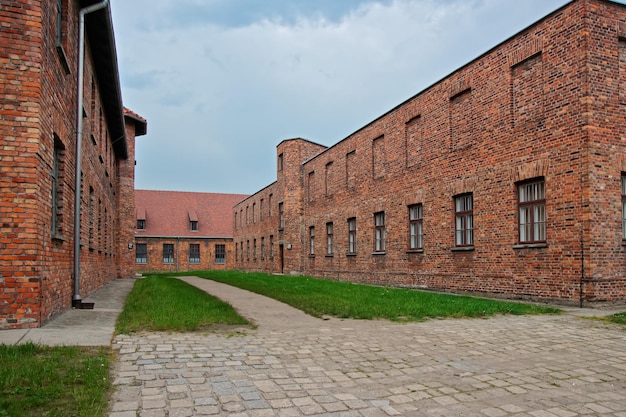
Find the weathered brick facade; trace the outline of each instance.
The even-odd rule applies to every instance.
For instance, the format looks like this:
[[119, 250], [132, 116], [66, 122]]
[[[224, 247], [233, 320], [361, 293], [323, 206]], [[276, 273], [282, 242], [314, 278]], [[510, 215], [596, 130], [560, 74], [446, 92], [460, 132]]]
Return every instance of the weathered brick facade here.
[[[283, 141], [277, 148], [279, 163], [277, 181], [240, 203], [234, 210], [237, 269], [309, 275], [376, 284], [490, 294], [513, 298], [548, 299], [570, 302], [626, 300], [626, 253], [622, 223], [622, 183], [626, 168], [626, 6], [603, 0], [575, 0], [505, 41], [329, 148], [300, 139]], [[469, 213], [459, 208], [462, 197], [470, 197]], [[533, 188], [532, 207], [527, 206], [524, 190]], [[279, 203], [284, 206], [284, 227], [279, 230]], [[376, 231], [375, 214], [379, 213], [383, 226]], [[419, 220], [412, 227], [410, 214], [418, 213]], [[356, 233], [349, 232], [349, 224], [356, 225]], [[411, 236], [411, 230], [420, 230], [420, 236]]]
[[[28, 1], [24, 0], [0, 1], [0, 187], [0, 329], [37, 327], [71, 306], [74, 289], [74, 210], [76, 161], [78, 80], [78, 17], [80, 8], [97, 2], [66, 0], [60, 3], [55, 0]], [[108, 6], [86, 16], [86, 32], [83, 92], [82, 179], [80, 246], [80, 296], [85, 297], [112, 279], [132, 276], [133, 264], [128, 261], [128, 242], [132, 242], [133, 229], [126, 230], [133, 220], [134, 158], [134, 136], [145, 133], [145, 120], [124, 111], [121, 99], [110, 11]]]
[[248, 196], [237, 194], [207, 193], [149, 190], [135, 190], [135, 216], [136, 220], [134, 262], [137, 273], [190, 271], [195, 270], [217, 270], [234, 269], [233, 241], [233, 233], [231, 217], [232, 206]]

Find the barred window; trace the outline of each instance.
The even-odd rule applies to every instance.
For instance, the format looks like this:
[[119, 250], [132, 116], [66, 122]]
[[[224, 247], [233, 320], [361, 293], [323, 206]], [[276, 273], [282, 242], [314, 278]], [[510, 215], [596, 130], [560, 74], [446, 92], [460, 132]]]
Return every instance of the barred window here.
[[136, 253], [136, 263], [139, 264], [146, 264], [147, 262], [147, 244], [143, 243], [138, 243], [135, 245]]
[[190, 244], [189, 247], [189, 263], [192, 264], [199, 264], [200, 262], [200, 245], [198, 244]]
[[226, 262], [226, 245], [224, 244], [216, 244], [215, 247], [215, 263], [218, 264], [225, 264]]
[[174, 262], [174, 245], [172, 244], [163, 244], [163, 263], [168, 264], [173, 264]]

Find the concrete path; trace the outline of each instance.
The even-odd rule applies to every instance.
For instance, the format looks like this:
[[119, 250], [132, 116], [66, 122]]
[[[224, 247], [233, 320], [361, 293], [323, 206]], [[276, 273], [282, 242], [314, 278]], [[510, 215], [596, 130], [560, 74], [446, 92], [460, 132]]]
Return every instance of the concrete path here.
[[123, 308], [126, 297], [132, 289], [136, 279], [116, 279], [82, 301], [95, 303], [92, 310], [70, 309], [57, 317], [41, 328], [10, 330], [0, 330], [0, 344], [19, 344], [30, 342], [47, 345], [110, 346], [115, 327], [116, 320]]
[[186, 281], [230, 303], [243, 315], [255, 321], [257, 329], [234, 328], [213, 333], [156, 333], [116, 337], [113, 344], [118, 360], [114, 372], [115, 395], [110, 417], [172, 417], [176, 416], [285, 417], [315, 416], [334, 417], [435, 416], [476, 416], [491, 417], [514, 416], [557, 417], [582, 416], [626, 416], [626, 328], [577, 317], [582, 311], [575, 310], [561, 316], [500, 316], [488, 319], [430, 320], [422, 323], [398, 324], [383, 321], [325, 320], [313, 318], [279, 302], [225, 285], [187, 276]]

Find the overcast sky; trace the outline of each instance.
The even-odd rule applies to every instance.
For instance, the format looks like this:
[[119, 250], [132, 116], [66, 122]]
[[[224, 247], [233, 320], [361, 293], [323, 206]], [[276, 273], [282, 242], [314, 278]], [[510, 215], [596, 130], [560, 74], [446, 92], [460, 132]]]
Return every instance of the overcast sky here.
[[565, 4], [567, 0], [136, 0], [111, 0], [124, 104], [148, 120], [148, 134], [136, 140], [136, 189], [147, 189], [252, 194], [276, 180], [275, 148], [282, 139], [301, 137], [326, 146], [335, 144], [366, 124], [534, 22]]

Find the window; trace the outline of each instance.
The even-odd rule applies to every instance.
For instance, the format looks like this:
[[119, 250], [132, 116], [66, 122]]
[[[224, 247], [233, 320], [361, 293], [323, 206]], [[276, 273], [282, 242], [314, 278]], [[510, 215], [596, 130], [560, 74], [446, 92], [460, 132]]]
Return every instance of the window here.
[[239, 247], [237, 243], [236, 242], [234, 246], [235, 250], [235, 261], [239, 261], [239, 254], [238, 247]]
[[315, 230], [314, 226], [310, 226], [312, 227], [309, 227], [309, 255], [314, 255], [315, 253]]
[[621, 196], [622, 204], [622, 239], [626, 241], [626, 175], [622, 173], [621, 180], [621, 190], [622, 198]]
[[143, 243], [138, 243], [135, 245], [136, 251], [136, 263], [139, 264], [146, 264], [147, 262], [147, 244]]
[[137, 221], [137, 230], [145, 230], [145, 220], [140, 220], [142, 219], [138, 220]]
[[278, 206], [279, 214], [279, 230], [283, 230], [284, 228], [284, 209], [283, 202], [280, 202]]
[[409, 206], [409, 249], [414, 250], [423, 249], [423, 208], [421, 204], [417, 204]]
[[531, 182], [518, 185], [519, 209], [519, 235], [520, 243], [530, 243], [545, 242], [546, 236], [545, 191], [545, 182], [541, 180]]
[[64, 155], [64, 148], [59, 138], [55, 134], [54, 139], [53, 164], [51, 177], [51, 195], [52, 199], [51, 204], [51, 231], [53, 237], [62, 235], [62, 211], [58, 209], [62, 206], [62, 179]]
[[269, 251], [269, 255], [270, 259], [273, 259], [274, 255], [274, 236], [272, 235], [270, 235], [270, 239], [269, 246], [270, 244]]
[[260, 199], [259, 212], [259, 217], [262, 222], [264, 218], [264, 211], [263, 213], [264, 207], [264, 199]]
[[194, 220], [192, 221], [190, 221], [190, 230], [193, 231], [198, 231], [198, 221]]
[[282, 153], [278, 155], [277, 162], [277, 169], [278, 171], [282, 171], [283, 169], [283, 153]]
[[334, 223], [330, 222], [326, 224], [327, 242], [327, 252], [326, 250], [327, 255], [332, 255], [333, 253], [333, 224]]
[[226, 245], [224, 244], [216, 244], [215, 247], [215, 263], [218, 264], [225, 264], [226, 262]]
[[349, 218], [348, 221], [348, 254], [356, 254], [356, 218]]
[[455, 245], [458, 247], [473, 246], [474, 229], [473, 228], [473, 194], [465, 194], [455, 197]]
[[192, 264], [199, 264], [200, 262], [200, 244], [190, 244], [189, 247], [189, 263]]
[[374, 252], [384, 252], [386, 249], [386, 241], [385, 218], [385, 212], [379, 212], [374, 214], [375, 222], [375, 245]]
[[57, 19], [56, 46], [60, 46], [62, 45], [63, 37], [63, 0], [57, 0], [57, 13], [56, 11]]
[[174, 263], [174, 245], [172, 244], [163, 244], [163, 263], [167, 264], [171, 264]]
[[253, 260], [256, 260], [257, 258], [257, 238], [253, 239]]
[[265, 237], [261, 237], [261, 260], [264, 260], [265, 258]]
[[249, 261], [250, 259], [250, 242], [248, 239], [246, 242], [246, 260]]
[[252, 215], [253, 223], [256, 223], [256, 203], [257, 202], [253, 203], [252, 208]]

